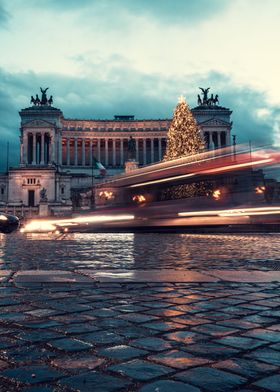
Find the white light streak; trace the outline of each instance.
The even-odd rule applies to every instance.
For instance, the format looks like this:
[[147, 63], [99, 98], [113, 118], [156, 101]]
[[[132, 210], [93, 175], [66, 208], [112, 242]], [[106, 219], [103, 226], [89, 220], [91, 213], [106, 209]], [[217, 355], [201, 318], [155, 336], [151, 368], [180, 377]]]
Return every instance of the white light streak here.
[[199, 216], [217, 216], [226, 217], [241, 216], [245, 216], [275, 214], [280, 214], [280, 207], [259, 207], [257, 208], [230, 209], [220, 210], [214, 210], [196, 211], [180, 212], [179, 211], [178, 216], [190, 217]]
[[[95, 215], [76, 217], [71, 219], [45, 220], [34, 220], [27, 224], [21, 232], [32, 232], [37, 231], [52, 232], [56, 230], [60, 227], [69, 226], [67, 227], [76, 226], [80, 224], [98, 223], [107, 222], [119, 221], [128, 220], [133, 220], [135, 215], [123, 214], [121, 215]], [[64, 231], [68, 231], [65, 228]]]

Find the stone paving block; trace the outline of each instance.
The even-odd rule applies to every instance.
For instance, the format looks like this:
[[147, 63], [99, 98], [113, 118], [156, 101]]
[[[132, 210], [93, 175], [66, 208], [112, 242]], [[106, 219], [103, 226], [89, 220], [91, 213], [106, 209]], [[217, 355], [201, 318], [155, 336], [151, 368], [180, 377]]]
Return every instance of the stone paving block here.
[[215, 342], [222, 344], [228, 345], [234, 348], [238, 348], [244, 350], [250, 350], [261, 346], [265, 344], [266, 344], [266, 342], [252, 338], [248, 338], [236, 336], [227, 336], [220, 339], [217, 339]]
[[237, 357], [223, 361], [219, 362], [213, 365], [214, 368], [216, 368], [236, 373], [247, 378], [259, 378], [266, 375], [276, 372], [278, 368], [276, 366], [263, 363], [258, 361], [241, 358], [235, 358]]
[[13, 322], [22, 321], [27, 319], [27, 315], [23, 314], [25, 313], [16, 312], [13, 312], [9, 313], [0, 313], [0, 322], [3, 321], [9, 322]]
[[184, 329], [185, 327], [185, 325], [178, 323], [171, 322], [167, 321], [158, 321], [160, 322], [147, 323], [143, 324], [144, 326], [144, 327], [153, 329], [159, 331], [167, 331], [179, 329]]
[[38, 331], [34, 330], [28, 331], [22, 331], [20, 332], [15, 336], [19, 339], [29, 342], [34, 342], [32, 343], [39, 342], [46, 342], [55, 339], [64, 338], [64, 335], [60, 333], [52, 331], [44, 330], [40, 330]]
[[89, 355], [87, 356], [72, 358], [68, 357], [70, 356], [60, 358], [56, 358], [51, 361], [52, 365], [62, 369], [65, 369], [69, 371], [78, 372], [92, 370], [103, 364], [105, 360], [101, 358], [99, 358], [93, 355]]
[[3, 335], [0, 339], [0, 350], [9, 348], [13, 347], [20, 346], [24, 345], [24, 341], [23, 343], [22, 341], [17, 339], [4, 336]]
[[278, 343], [276, 344], [270, 345], [269, 347], [275, 350], [279, 350], [280, 352], [280, 343]]
[[144, 338], [131, 341], [130, 344], [137, 347], [144, 349], [155, 351], [157, 352], [169, 349], [172, 347], [172, 344], [165, 340], [160, 338], [154, 337], [148, 337]]
[[130, 383], [128, 381], [115, 377], [108, 375], [106, 375], [93, 371], [92, 372], [84, 373], [80, 375], [69, 377], [62, 379], [59, 383], [64, 386], [64, 385], [68, 387], [72, 388], [81, 392], [88, 392], [92, 391], [97, 392], [112, 392], [116, 391], [121, 390], [129, 386]]
[[146, 311], [147, 309], [146, 307], [138, 305], [130, 304], [122, 304], [120, 305], [114, 306], [114, 310], [115, 310], [126, 313], [132, 313]]
[[8, 349], [7, 348], [3, 354], [3, 355], [8, 361], [15, 362], [23, 362], [32, 361], [40, 359], [42, 359], [46, 360], [56, 355], [54, 353], [44, 348], [41, 348], [35, 345], [26, 345], [24, 346], [15, 347]]
[[153, 309], [146, 311], [146, 314], [153, 315], [166, 318], [168, 317], [172, 317], [179, 316], [184, 314], [184, 312], [175, 310], [173, 310], [169, 308], [170, 309]]
[[259, 387], [264, 388], [269, 391], [275, 392], [279, 392], [280, 390], [280, 375], [278, 374], [276, 374], [276, 375], [268, 377], [265, 378], [253, 384]]
[[133, 324], [127, 321], [121, 319], [111, 318], [104, 318], [95, 321], [95, 325], [100, 329], [107, 328], [121, 329], [123, 328], [132, 326]]
[[200, 318], [188, 315], [183, 315], [181, 316], [180, 316], [173, 318], [173, 322], [177, 323], [181, 323], [185, 325], [194, 326], [204, 324], [206, 324], [210, 322], [210, 320], [205, 318]]
[[208, 358], [212, 360], [216, 360], [228, 358], [239, 353], [237, 349], [226, 346], [219, 344], [217, 344], [212, 341], [209, 341], [205, 342], [201, 342], [184, 346], [182, 349], [189, 352], [193, 354], [196, 354], [200, 356]]
[[22, 389], [22, 392], [55, 392], [55, 387], [41, 386], [36, 386], [34, 387], [30, 387]]
[[46, 321], [37, 322], [39, 321], [31, 322], [26, 322], [21, 324], [23, 327], [33, 329], [42, 329], [53, 328], [61, 326], [63, 324], [56, 321], [50, 320], [44, 320]]
[[3, 360], [0, 360], [0, 371], [1, 371], [9, 367], [9, 364]]
[[120, 374], [128, 376], [135, 379], [143, 381], [147, 381], [154, 378], [167, 375], [175, 371], [168, 367], [151, 363], [143, 360], [136, 359], [131, 361], [115, 365], [109, 367], [109, 370], [120, 373]]
[[67, 312], [62, 311], [58, 311], [51, 309], [37, 309], [33, 310], [25, 312], [26, 315], [37, 317], [39, 318], [52, 315], [52, 316], [56, 315], [60, 315]]
[[179, 343], [182, 343], [187, 345], [202, 340], [206, 340], [206, 336], [195, 332], [185, 331], [178, 331], [176, 332], [169, 333], [164, 335], [164, 337], [170, 340], [175, 341]]
[[118, 316], [120, 313], [113, 310], [111, 309], [101, 308], [99, 309], [93, 310], [89, 313], [86, 313], [95, 317], [100, 318], [110, 318]]
[[202, 324], [204, 325], [200, 325], [193, 328], [193, 330], [202, 333], [206, 333], [204, 334], [210, 335], [214, 337], [226, 336], [234, 333], [238, 331], [237, 329], [218, 325], [214, 324]]
[[44, 365], [34, 365], [32, 366], [23, 366], [19, 368], [7, 369], [2, 372], [2, 376], [6, 377], [6, 378], [15, 380], [23, 383], [34, 384], [44, 382], [53, 381], [60, 378], [64, 376], [63, 374], [52, 368], [48, 366]]
[[280, 358], [279, 351], [271, 349], [272, 348], [266, 347], [264, 348], [255, 350], [252, 352], [246, 355], [247, 358], [251, 358], [268, 363], [273, 365], [280, 366]]
[[143, 337], [156, 335], [158, 332], [157, 330], [153, 330], [148, 328], [143, 328], [142, 324], [141, 327], [132, 325], [131, 327], [126, 328], [122, 328], [118, 330], [118, 334], [126, 338], [130, 338], [133, 339]]
[[143, 392], [193, 392], [200, 392], [200, 389], [191, 385], [176, 381], [168, 380], [161, 380], [145, 385], [138, 391]]
[[64, 333], [68, 335], [75, 334], [89, 333], [90, 332], [96, 331], [101, 328], [98, 328], [97, 326], [87, 323], [78, 323], [80, 324], [76, 324], [61, 326], [55, 330], [59, 331], [57, 332], [61, 332]]
[[123, 314], [118, 317], [120, 318], [131, 322], [138, 323], [142, 323], [158, 319], [158, 317], [150, 315], [134, 313], [130, 313], [128, 314]]
[[196, 366], [201, 365], [208, 364], [212, 361], [207, 360], [209, 359], [201, 358], [197, 357], [189, 353], [183, 351], [175, 350], [174, 350], [166, 352], [155, 355], [149, 356], [148, 359], [162, 364], [168, 366], [179, 369], [185, 369]]
[[227, 320], [223, 320], [218, 322], [219, 325], [224, 325], [222, 326], [230, 327], [238, 329], [244, 329], [244, 330], [256, 328], [260, 327], [260, 325], [256, 323], [253, 323], [251, 322], [238, 319], [229, 319]]
[[242, 336], [251, 337], [267, 341], [272, 342], [280, 342], [280, 336], [279, 332], [275, 332], [267, 329], [258, 328], [260, 329], [254, 329], [242, 334]]
[[275, 325], [271, 325], [267, 327], [269, 330], [278, 331], [280, 332], [280, 324], [273, 324]]
[[244, 384], [248, 381], [244, 378], [230, 373], [207, 367], [198, 367], [196, 368], [190, 369], [180, 373], [176, 373], [175, 377], [181, 381], [189, 383], [204, 389], [205, 391], [222, 392], [235, 391]]
[[126, 360], [139, 357], [148, 354], [148, 352], [144, 350], [125, 345], [118, 345], [120, 346], [115, 346], [102, 349], [101, 348], [98, 352], [99, 355], [107, 357], [113, 359]]
[[263, 324], [263, 325], [267, 324], [276, 323], [278, 320], [276, 318], [272, 318], [261, 316], [257, 314], [255, 315], [248, 316], [243, 318], [243, 320], [259, 324]]
[[94, 346], [88, 342], [81, 341], [76, 339], [64, 338], [63, 339], [53, 340], [48, 343], [49, 347], [64, 351], [75, 352], [91, 349]]
[[81, 335], [78, 337], [81, 339], [85, 342], [89, 342], [94, 345], [101, 345], [118, 343], [122, 343], [124, 339], [121, 336], [110, 331], [99, 331]]

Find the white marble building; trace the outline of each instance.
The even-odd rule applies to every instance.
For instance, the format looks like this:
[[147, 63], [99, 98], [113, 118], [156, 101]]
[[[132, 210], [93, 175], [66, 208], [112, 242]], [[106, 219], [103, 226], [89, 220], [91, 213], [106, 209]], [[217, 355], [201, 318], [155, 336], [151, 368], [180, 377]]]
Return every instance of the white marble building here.
[[[92, 186], [102, 178], [99, 161], [106, 169], [106, 175], [113, 175], [122, 172], [128, 156], [128, 141], [131, 135], [136, 141], [136, 159], [140, 166], [161, 160], [166, 146], [166, 136], [171, 120], [165, 119], [136, 120], [133, 115], [116, 115], [112, 120], [99, 120], [65, 119], [61, 110], [53, 107], [44, 92], [41, 100], [34, 102], [32, 106], [22, 109], [19, 113], [21, 118], [20, 135], [20, 166], [16, 168], [11, 168], [7, 174], [0, 175], [0, 202], [10, 204], [22, 205], [28, 207], [35, 207], [39, 205], [40, 199], [40, 191], [45, 187], [50, 213], [69, 209], [72, 203], [77, 204], [81, 202], [79, 194], [84, 194], [90, 190]], [[231, 111], [213, 102], [204, 100], [197, 107], [193, 108], [192, 112], [200, 127], [202, 135], [205, 139], [207, 148], [216, 148], [223, 146], [230, 145], [230, 134], [232, 126], [230, 119]]]

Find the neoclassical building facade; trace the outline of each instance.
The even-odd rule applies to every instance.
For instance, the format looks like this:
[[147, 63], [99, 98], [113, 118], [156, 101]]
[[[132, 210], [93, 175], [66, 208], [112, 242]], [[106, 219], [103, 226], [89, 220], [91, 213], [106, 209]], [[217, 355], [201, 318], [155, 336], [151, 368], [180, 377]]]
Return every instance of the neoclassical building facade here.
[[[131, 136], [135, 141], [136, 159], [140, 166], [153, 163], [161, 160], [165, 152], [167, 132], [172, 119], [153, 119], [141, 120], [135, 119], [133, 115], [116, 115], [113, 119], [103, 120], [69, 119], [65, 118], [61, 110], [52, 106], [52, 100], [46, 98], [46, 90], [42, 90], [42, 100], [33, 100], [31, 106], [23, 109], [19, 112], [21, 120], [20, 129], [20, 166], [16, 168], [11, 168], [6, 176], [2, 175], [0, 179], [1, 183], [0, 201], [10, 203], [20, 203], [25, 206], [38, 206], [40, 202], [40, 193], [42, 189], [46, 190], [48, 203], [53, 213], [63, 207], [68, 208], [79, 193], [88, 192], [96, 182], [101, 180], [105, 173], [109, 176], [123, 172], [125, 163], [128, 159], [128, 142]], [[222, 147], [231, 144], [230, 136], [232, 125], [230, 117], [231, 111], [204, 97], [192, 111], [200, 127], [200, 131], [205, 140], [205, 144], [207, 149]]]

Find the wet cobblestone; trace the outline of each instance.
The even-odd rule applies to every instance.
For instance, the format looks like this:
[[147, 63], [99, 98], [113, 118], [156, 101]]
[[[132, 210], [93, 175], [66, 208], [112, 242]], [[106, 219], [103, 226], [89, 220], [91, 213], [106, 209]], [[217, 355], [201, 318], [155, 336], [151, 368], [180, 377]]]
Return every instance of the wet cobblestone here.
[[2, 236], [0, 267], [2, 273], [0, 292], [0, 392], [71, 392], [84, 391], [201, 392], [214, 391], [263, 392], [280, 390], [280, 282], [241, 283], [225, 281], [190, 283], [159, 282], [155, 283], [117, 282], [104, 283], [93, 281], [89, 283], [31, 283], [22, 281], [20, 285], [15, 282], [13, 273], [7, 273], [7, 268], [13, 271], [42, 269], [49, 270], [109, 270], [175, 269], [185, 271], [206, 269], [212, 273], [214, 269], [243, 271], [248, 270], [268, 271], [280, 269], [279, 247], [280, 239], [279, 235], [220, 235], [172, 235], [94, 234], [72, 235], [55, 239], [32, 236], [27, 238], [17, 235]]
[[[280, 303], [273, 301], [265, 318], [261, 315], [263, 311], [257, 304], [265, 298], [277, 299], [280, 294], [280, 283], [238, 283], [221, 282], [217, 283], [153, 283], [139, 284], [135, 283], [49, 284], [36, 284], [31, 287], [15, 288], [11, 282], [1, 286], [7, 300], [19, 300], [35, 311], [16, 312], [25, 316], [0, 320], [0, 390], [21, 391], [27, 390], [40, 391], [83, 391], [98, 390], [143, 391], [168, 390], [171, 386], [175, 390], [196, 391], [276, 391], [279, 385], [280, 358], [279, 317]], [[220, 307], [223, 302], [236, 309], [226, 320], [220, 317]], [[46, 310], [51, 310], [59, 303], [66, 304], [62, 315], [54, 315]], [[253, 304], [251, 319], [238, 310]], [[174, 313], [174, 301], [179, 299], [181, 315]], [[65, 300], [65, 293], [71, 297], [71, 303]], [[160, 309], [156, 317], [149, 314]], [[101, 304], [99, 312], [91, 313]], [[82, 309], [78, 306], [82, 303], [87, 305]], [[144, 290], [145, 296], [143, 302], [141, 294]], [[133, 306], [122, 308], [124, 304]], [[193, 314], [193, 308], [199, 312]], [[243, 298], [240, 303], [238, 296]], [[210, 306], [205, 306], [209, 300]]]

